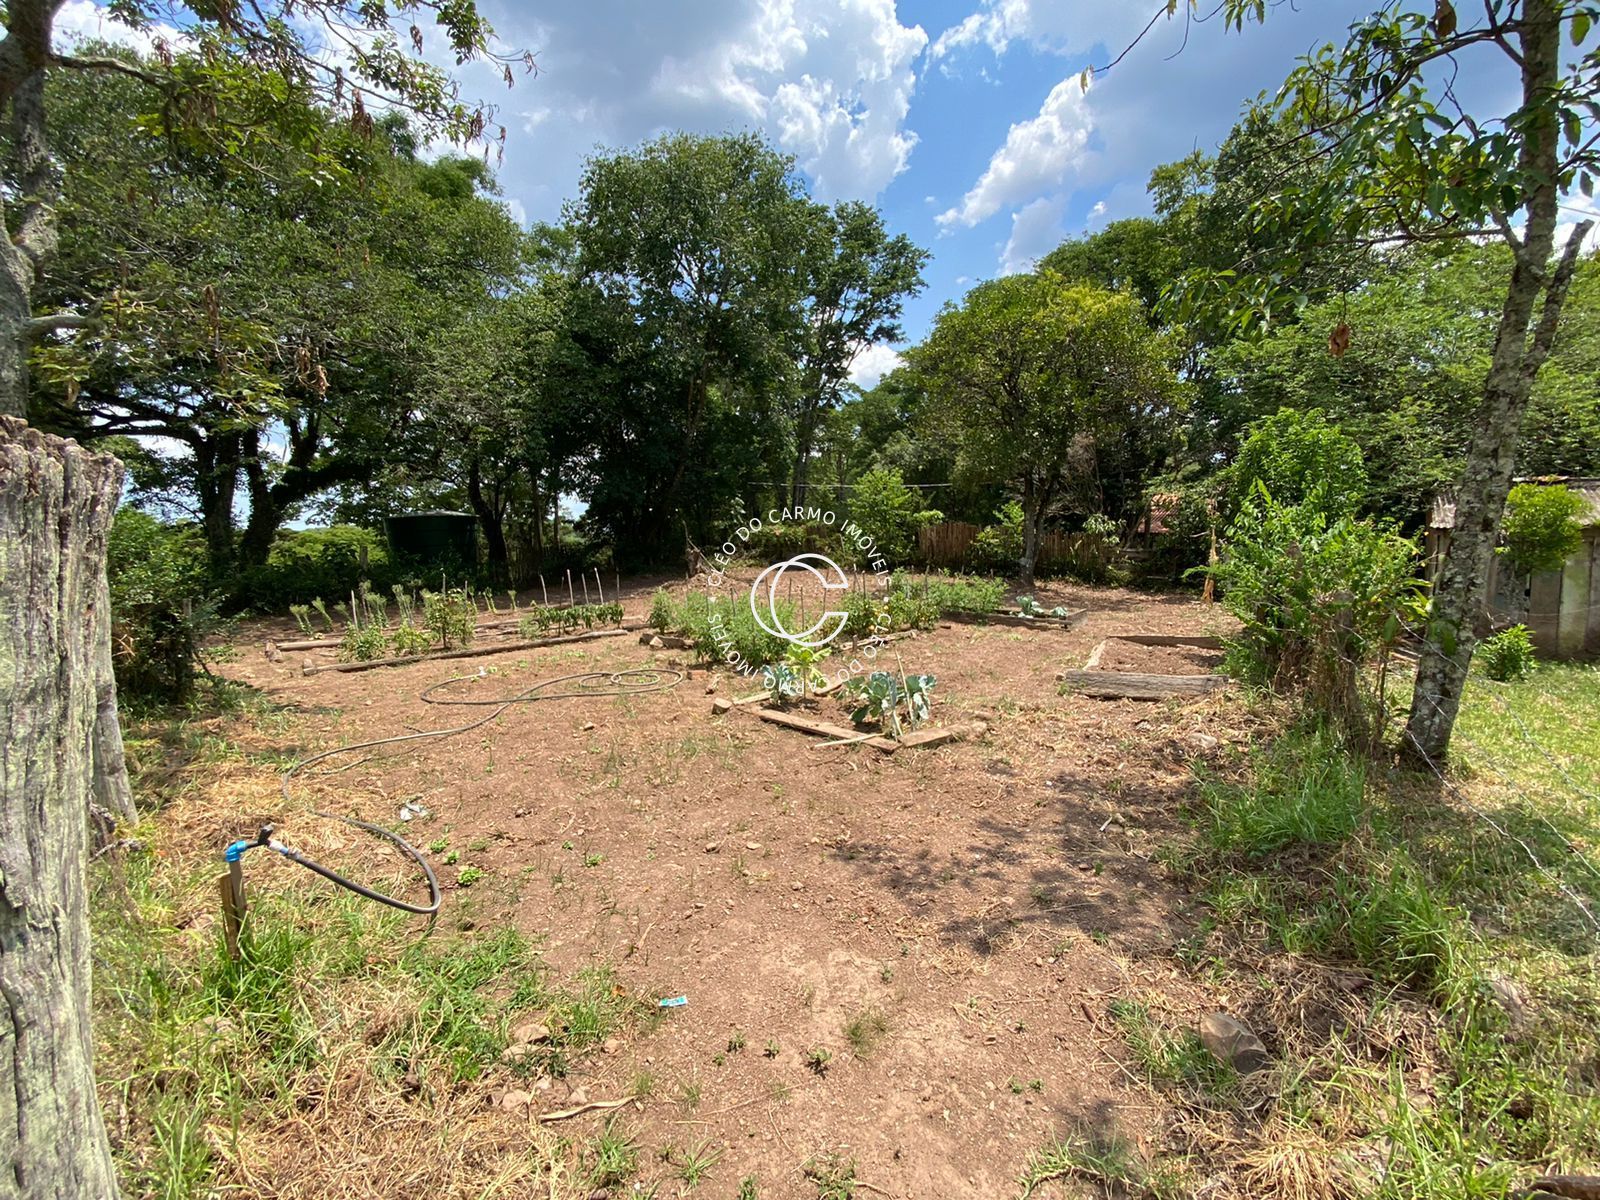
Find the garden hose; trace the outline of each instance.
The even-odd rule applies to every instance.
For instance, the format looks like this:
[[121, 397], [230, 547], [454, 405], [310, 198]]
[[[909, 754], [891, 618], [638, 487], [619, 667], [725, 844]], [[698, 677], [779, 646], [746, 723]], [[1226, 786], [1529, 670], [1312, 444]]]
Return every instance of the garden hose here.
[[[374, 748], [466, 733], [490, 723], [513, 705], [541, 700], [601, 696], [625, 696], [665, 690], [677, 686], [686, 677], [682, 671], [658, 669], [634, 669], [615, 672], [580, 672], [543, 680], [511, 696], [484, 698], [441, 698], [435, 694], [449, 686], [484, 677], [478, 673], [453, 677], [427, 687], [418, 698], [429, 704], [492, 707], [489, 713], [463, 725], [348, 744], [304, 758], [290, 766], [282, 776], [281, 787], [285, 803], [292, 802], [291, 779], [308, 767], [332, 757]], [[274, 838], [274, 826], [263, 825], [254, 840], [240, 839], [230, 844], [223, 855], [234, 881], [234, 903], [241, 919], [244, 905], [241, 869], [243, 855], [252, 848], [263, 847], [363, 897], [408, 913], [435, 917], [441, 905], [441, 891], [434, 871], [422, 853], [399, 835], [385, 827], [342, 814], [312, 809], [313, 816], [340, 821], [391, 843], [420, 868], [429, 888], [429, 902], [420, 905], [386, 894], [349, 879]]]

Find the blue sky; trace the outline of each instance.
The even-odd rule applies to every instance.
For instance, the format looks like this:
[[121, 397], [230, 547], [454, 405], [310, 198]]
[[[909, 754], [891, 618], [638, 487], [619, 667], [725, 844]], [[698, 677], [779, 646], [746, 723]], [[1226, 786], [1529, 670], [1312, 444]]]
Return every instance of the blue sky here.
[[[914, 340], [941, 306], [980, 280], [1025, 267], [1065, 237], [1149, 209], [1144, 187], [1152, 166], [1220, 143], [1248, 97], [1279, 84], [1299, 53], [1342, 33], [1352, 18], [1372, 10], [1372, 0], [1313, 0], [1275, 8], [1267, 24], [1228, 34], [1217, 20], [1185, 31], [1183, 18], [1162, 22], [1126, 61], [1083, 93], [1076, 79], [1086, 65], [1106, 63], [1161, 6], [1158, 0], [722, 0], [647, 4], [618, 0], [529, 4], [487, 0], [485, 8], [505, 42], [536, 52], [541, 72], [497, 99], [508, 134], [501, 183], [528, 219], [552, 218], [575, 189], [583, 158], [598, 146], [626, 146], [666, 129], [758, 129], [796, 157], [820, 198], [863, 198], [881, 206], [890, 225], [933, 251], [926, 291], [908, 306], [906, 330]], [[874, 352], [859, 364], [863, 383], [894, 359]]]
[[[1352, 20], [1373, 10], [1379, 0], [1276, 0], [1265, 23], [1229, 33], [1219, 21], [1186, 24], [1187, 3], [1085, 94], [1076, 80], [1085, 66], [1105, 64], [1164, 4], [1159, 0], [527, 0], [479, 0], [504, 45], [534, 51], [541, 70], [509, 90], [486, 66], [469, 65], [459, 71], [465, 93], [495, 102], [508, 135], [499, 175], [508, 207], [522, 221], [554, 220], [576, 190], [584, 159], [598, 149], [629, 146], [665, 130], [758, 130], [795, 157], [819, 199], [858, 198], [880, 205], [890, 226], [933, 251], [926, 292], [908, 305], [905, 325], [912, 341], [924, 333], [939, 307], [982, 279], [1024, 268], [1067, 236], [1150, 210], [1144, 187], [1153, 166], [1221, 143], [1247, 99], [1280, 83], [1300, 53], [1340, 36]], [[92, 0], [67, 0], [57, 26], [64, 33], [115, 33]], [[869, 385], [895, 356], [887, 347], [862, 356], [858, 380]], [[1471, 85], [1484, 101], [1501, 100], [1508, 77]]]

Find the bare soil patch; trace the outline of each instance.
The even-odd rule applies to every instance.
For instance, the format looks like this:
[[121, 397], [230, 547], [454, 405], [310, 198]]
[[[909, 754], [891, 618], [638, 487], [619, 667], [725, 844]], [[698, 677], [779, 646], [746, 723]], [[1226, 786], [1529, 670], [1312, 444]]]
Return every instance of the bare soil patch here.
[[1107, 639], [1097, 666], [1101, 670], [1164, 675], [1201, 675], [1215, 673], [1222, 665], [1223, 655], [1220, 650], [1187, 646], [1147, 645], [1116, 638]]
[[[754, 1175], [764, 1196], [815, 1196], [802, 1170], [815, 1155], [839, 1153], [880, 1193], [899, 1197], [1008, 1196], [1030, 1151], [1071, 1127], [1115, 1128], [1146, 1147], [1163, 1137], [1154, 1112], [1121, 1065], [1122, 1041], [1103, 1016], [1109, 999], [1161, 992], [1166, 1010], [1199, 1015], [1206, 999], [1171, 953], [1192, 930], [1181, 889], [1168, 881], [1153, 855], [1177, 831], [1196, 756], [1217, 756], [1248, 736], [1248, 717], [1226, 696], [1147, 704], [1059, 695], [1054, 676], [1118, 630], [1213, 634], [1225, 618], [1191, 598], [1047, 584], [1035, 590], [1040, 603], [1088, 610], [1070, 632], [950, 624], [890, 647], [889, 662], [938, 676], [934, 721], [986, 720], [986, 738], [884, 757], [861, 747], [827, 748], [740, 710], [713, 716], [712, 698], [750, 692], [749, 681], [626, 638], [349, 674], [300, 675], [301, 654], [267, 658], [261, 647], [288, 624], [261, 622], [239, 631], [240, 658], [226, 669], [294, 712], [290, 727], [262, 738], [277, 757], [465, 722], [482, 710], [435, 708], [416, 699], [428, 684], [467, 673], [466, 695], [503, 695], [566, 672], [668, 666], [689, 674], [674, 691], [622, 698], [586, 697], [517, 706], [467, 736], [386, 748], [336, 774], [308, 777], [287, 807], [270, 788], [271, 762], [240, 793], [236, 822], [191, 821], [197, 857], [269, 818], [291, 842], [384, 866], [381, 855], [304, 811], [319, 806], [393, 824], [402, 801], [418, 801], [433, 814], [407, 825], [406, 836], [432, 852], [448, 896], [438, 935], [511, 923], [537, 937], [558, 969], [612, 963], [627, 987], [654, 997], [688, 996], [644, 1034], [585, 1061], [540, 1094], [539, 1105], [640, 1094], [618, 1120], [648, 1148], [711, 1142], [723, 1150], [704, 1195], [733, 1195], [739, 1178]], [[1132, 646], [1104, 668], [1191, 674], [1214, 669], [1216, 651]], [[652, 580], [622, 588], [630, 618], [647, 612]], [[252, 887], [271, 888], [282, 863], [252, 863]], [[643, 1180], [672, 1178], [670, 1164], [646, 1154]], [[599, 1129], [598, 1114], [569, 1121], [572, 1133]], [[827, 698], [815, 710], [848, 722], [842, 704]]]

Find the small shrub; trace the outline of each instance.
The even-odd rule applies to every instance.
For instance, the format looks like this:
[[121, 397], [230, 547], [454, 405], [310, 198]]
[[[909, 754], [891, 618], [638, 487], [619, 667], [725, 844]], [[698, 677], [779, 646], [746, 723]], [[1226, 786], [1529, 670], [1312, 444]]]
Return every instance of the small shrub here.
[[660, 632], [665, 632], [673, 628], [675, 616], [675, 606], [670, 595], [664, 589], [654, 592], [648, 622], [650, 626]]
[[182, 702], [191, 694], [202, 639], [224, 626], [218, 611], [219, 597], [210, 589], [203, 541], [193, 527], [167, 526], [138, 509], [124, 508], [116, 514], [108, 540], [107, 569], [112, 613], [112, 656], [117, 685], [124, 698]]
[[605, 603], [561, 606], [535, 607], [520, 618], [518, 626], [520, 635], [527, 639], [565, 635], [581, 630], [586, 631], [621, 624], [624, 609], [620, 603]]
[[983, 528], [975, 538], [969, 551], [969, 558], [976, 569], [1010, 573], [1017, 568], [1022, 554], [1024, 513], [1021, 504], [1011, 500], [994, 512], [995, 524]]
[[408, 621], [404, 621], [392, 634], [393, 648], [398, 655], [405, 656], [419, 655], [427, 652], [431, 645], [431, 637], [427, 631], [416, 627]]
[[1518, 575], [1526, 575], [1560, 569], [1582, 543], [1582, 528], [1579, 522], [1586, 510], [1585, 502], [1578, 494], [1561, 485], [1518, 484], [1510, 490], [1502, 530], [1504, 544], [1499, 551], [1507, 557]]
[[1484, 640], [1476, 650], [1476, 659], [1490, 679], [1500, 682], [1516, 682], [1528, 677], [1535, 665], [1535, 654], [1530, 632], [1525, 625], [1517, 624]]
[[475, 635], [477, 610], [469, 592], [462, 589], [451, 589], [441, 593], [424, 590], [422, 594], [424, 625], [438, 645], [445, 649], [470, 645]]
[[384, 657], [389, 647], [389, 640], [382, 626], [370, 624], [362, 626], [353, 623], [348, 626], [339, 646], [338, 657], [344, 661], [372, 661]]
[[845, 595], [840, 611], [846, 612], [846, 619], [841, 636], [854, 640], [861, 640], [890, 630], [889, 617], [886, 606], [865, 591], [852, 590]]
[[874, 538], [878, 554], [891, 563], [906, 562], [915, 550], [917, 531], [924, 525], [942, 520], [944, 515], [936, 510], [922, 509], [919, 493], [905, 485], [899, 470], [877, 469], [866, 473], [858, 480], [850, 502], [850, 518], [859, 527]]
[[1242, 630], [1229, 647], [1227, 668], [1247, 681], [1302, 695], [1309, 711], [1326, 714], [1357, 733], [1367, 731], [1369, 714], [1361, 691], [1367, 666], [1380, 667], [1370, 700], [1381, 711], [1383, 670], [1388, 654], [1409, 623], [1423, 616], [1423, 585], [1416, 577], [1417, 546], [1390, 526], [1345, 515], [1332, 518], [1317, 504], [1282, 505], [1260, 487], [1228, 532], [1226, 551], [1210, 572], [1222, 585], [1224, 603], [1241, 620]]
[[997, 612], [1004, 605], [1006, 590], [1004, 580], [969, 576], [925, 578], [920, 584], [910, 583], [900, 576], [895, 576], [890, 589], [914, 590], [919, 587], [938, 615], [957, 613], [979, 615]]
[[895, 631], [915, 629], [926, 630], [933, 628], [940, 614], [937, 603], [931, 595], [922, 595], [910, 588], [900, 590], [891, 589], [885, 601], [885, 612], [889, 629]]

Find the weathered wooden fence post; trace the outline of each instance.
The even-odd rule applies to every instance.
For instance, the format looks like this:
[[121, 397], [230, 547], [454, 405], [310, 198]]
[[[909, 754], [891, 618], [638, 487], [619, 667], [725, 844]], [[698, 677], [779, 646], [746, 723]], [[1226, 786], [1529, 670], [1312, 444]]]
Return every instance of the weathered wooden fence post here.
[[[101, 675], [109, 666], [109, 623], [105, 571], [107, 536], [120, 493], [122, 469], [117, 460], [31, 429], [16, 418], [0, 417], [0, 740], [0, 1035], [0, 1194], [20, 1200], [110, 1200], [119, 1194], [94, 1084], [90, 1019], [91, 968], [85, 875], [89, 816], [96, 766], [120, 768], [120, 741], [101, 725], [106, 711]], [[123, 782], [101, 791], [102, 799], [126, 792]]]

